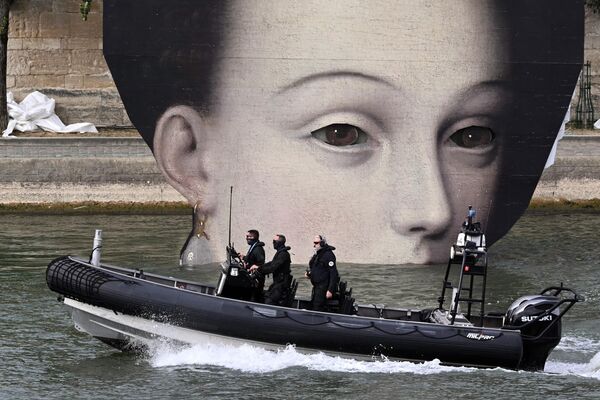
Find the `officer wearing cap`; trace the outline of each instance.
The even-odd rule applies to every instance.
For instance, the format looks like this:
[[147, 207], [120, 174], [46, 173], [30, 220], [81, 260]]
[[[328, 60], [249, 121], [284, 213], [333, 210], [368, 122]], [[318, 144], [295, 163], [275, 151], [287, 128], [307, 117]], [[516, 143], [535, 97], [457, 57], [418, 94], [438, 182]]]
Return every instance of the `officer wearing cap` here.
[[336, 258], [334, 253], [335, 247], [328, 245], [326, 238], [322, 235], [316, 235], [313, 240], [313, 244], [315, 252], [309, 263], [309, 270], [307, 270], [305, 276], [310, 279], [313, 286], [312, 296], [311, 301], [313, 310], [318, 311], [325, 311], [325, 301], [332, 298], [337, 289], [339, 278], [336, 263]]

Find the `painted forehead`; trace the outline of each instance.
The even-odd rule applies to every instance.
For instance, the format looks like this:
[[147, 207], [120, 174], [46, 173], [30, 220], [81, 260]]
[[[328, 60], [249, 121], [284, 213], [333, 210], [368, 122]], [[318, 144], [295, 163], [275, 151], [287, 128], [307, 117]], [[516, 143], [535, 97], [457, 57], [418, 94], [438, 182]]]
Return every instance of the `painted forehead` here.
[[297, 58], [351, 60], [361, 59], [382, 60], [434, 61], [439, 60], [488, 60], [492, 57], [497, 57], [499, 49], [504, 48], [506, 28], [495, 7], [496, 2], [491, 0], [435, 1], [398, 0], [394, 1], [370, 1], [367, 8], [364, 2], [354, 1], [311, 1], [293, 2], [254, 0], [232, 1], [227, 14], [228, 26], [226, 32], [227, 54], [238, 57], [269, 58]]

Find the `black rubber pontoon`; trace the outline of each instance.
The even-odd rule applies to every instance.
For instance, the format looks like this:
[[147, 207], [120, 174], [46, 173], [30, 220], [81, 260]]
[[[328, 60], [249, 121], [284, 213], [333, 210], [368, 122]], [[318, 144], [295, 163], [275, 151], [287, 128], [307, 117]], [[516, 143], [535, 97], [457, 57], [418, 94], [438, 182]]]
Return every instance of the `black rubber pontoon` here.
[[[333, 312], [317, 312], [309, 310], [310, 305], [307, 300], [291, 298], [287, 307], [258, 304], [243, 300], [249, 277], [244, 269], [235, 264], [224, 263], [220, 285], [214, 286], [102, 264], [97, 266], [76, 257], [60, 257], [49, 264], [46, 276], [49, 288], [68, 299], [83, 328], [104, 342], [119, 348], [128, 348], [128, 340], [142, 335], [137, 328], [128, 330], [127, 323], [131, 317], [163, 324], [209, 335], [281, 347], [291, 343], [302, 349], [354, 356], [385, 356], [390, 358], [414, 361], [440, 360], [443, 364], [516, 369], [542, 369], [550, 350], [560, 342], [560, 319], [573, 304], [581, 299], [567, 288], [551, 288], [540, 295], [518, 299], [505, 315], [490, 314], [473, 322], [458, 312], [445, 310], [441, 307], [435, 309], [415, 310], [341, 304], [353, 300], [346, 297], [331, 304]], [[85, 328], [82, 315], [91, 315], [88, 308], [126, 317], [116, 327], [110, 326], [107, 318], [94, 317], [94, 323], [109, 332], [126, 332], [125, 336], [114, 337]], [[559, 294], [572, 293], [573, 297], [560, 299]], [[160, 337], [160, 331], [150, 335]], [[345, 309], [348, 314], [338, 312]]]

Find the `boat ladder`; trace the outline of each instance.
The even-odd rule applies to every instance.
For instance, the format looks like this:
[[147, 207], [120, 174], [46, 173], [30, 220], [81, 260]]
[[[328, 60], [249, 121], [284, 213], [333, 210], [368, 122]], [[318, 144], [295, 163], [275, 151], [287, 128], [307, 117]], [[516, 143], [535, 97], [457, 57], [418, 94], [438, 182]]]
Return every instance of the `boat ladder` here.
[[[472, 307], [474, 304], [479, 305], [479, 326], [483, 326], [485, 306], [486, 283], [488, 262], [487, 261], [487, 252], [475, 249], [464, 248], [462, 256], [454, 257], [449, 259], [443, 283], [442, 294], [438, 299], [439, 303], [439, 308], [443, 310], [443, 304], [445, 300], [446, 289], [456, 289], [453, 293], [450, 313], [451, 317], [450, 323], [453, 325], [459, 312], [459, 304], [464, 302], [467, 306], [467, 311], [466, 318], [470, 321], [472, 314]], [[461, 264], [458, 287], [454, 288], [449, 280], [450, 271], [453, 264], [457, 264]], [[480, 297], [474, 297], [475, 286], [474, 282], [476, 276], [482, 279]]]

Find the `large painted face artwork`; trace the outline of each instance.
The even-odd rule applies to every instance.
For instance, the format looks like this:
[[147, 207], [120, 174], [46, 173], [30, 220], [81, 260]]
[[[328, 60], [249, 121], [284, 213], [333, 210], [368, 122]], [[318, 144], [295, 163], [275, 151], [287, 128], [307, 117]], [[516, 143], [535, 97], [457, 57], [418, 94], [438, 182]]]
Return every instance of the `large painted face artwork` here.
[[235, 186], [233, 231], [242, 233], [252, 226], [265, 233], [284, 232], [299, 264], [309, 258], [313, 248], [302, 245], [316, 232], [323, 232], [336, 247], [339, 261], [362, 263], [427, 263], [447, 260], [449, 248], [470, 204], [476, 208], [491, 244], [503, 236], [526, 209], [567, 109], [582, 62], [583, 36], [583, 1], [540, 0], [348, 1], [200, 1], [196, 0], [148, 1], [140, 8], [135, 1], [109, 0], [105, 2], [105, 56], [131, 119], [148, 142], [166, 179], [206, 216], [210, 242], [196, 261], [200, 263], [220, 260], [226, 242], [229, 186]]

